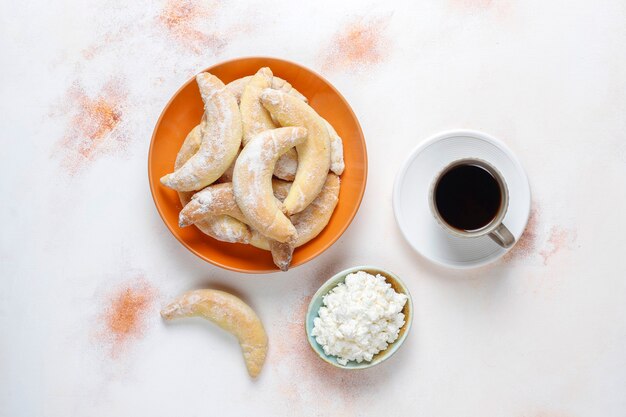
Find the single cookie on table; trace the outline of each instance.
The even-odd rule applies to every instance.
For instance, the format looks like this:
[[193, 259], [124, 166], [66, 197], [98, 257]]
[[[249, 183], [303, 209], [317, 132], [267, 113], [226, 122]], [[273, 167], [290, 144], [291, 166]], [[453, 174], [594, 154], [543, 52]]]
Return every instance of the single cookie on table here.
[[261, 94], [261, 103], [274, 117], [283, 126], [301, 126], [307, 129], [308, 139], [297, 146], [298, 164], [296, 175], [288, 196], [284, 202], [285, 214], [290, 215], [303, 211], [317, 196], [324, 185], [330, 166], [330, 140], [327, 127], [317, 113], [303, 101], [279, 91], [265, 88]]
[[260, 373], [266, 358], [268, 346], [268, 338], [260, 319], [253, 309], [239, 298], [223, 291], [208, 289], [202, 289], [188, 292], [180, 296], [161, 310], [161, 316], [166, 320], [170, 320], [189, 317], [201, 317], [214, 323], [237, 338], [240, 345], [249, 375], [255, 378]]
[[162, 184], [178, 191], [191, 191], [198, 190], [216, 181], [231, 164], [236, 156], [241, 144], [242, 134], [241, 116], [235, 98], [218, 78], [208, 73], [200, 73], [196, 78], [205, 107], [201, 128], [201, 143], [197, 152], [186, 162], [172, 173], [161, 178]]
[[251, 226], [269, 238], [283, 243], [294, 241], [298, 234], [289, 219], [283, 212], [273, 193], [271, 178], [278, 158], [289, 149], [302, 143], [307, 140], [307, 129], [300, 127], [285, 127], [261, 132], [250, 140], [237, 159], [233, 175], [233, 185], [235, 197], [238, 205]]

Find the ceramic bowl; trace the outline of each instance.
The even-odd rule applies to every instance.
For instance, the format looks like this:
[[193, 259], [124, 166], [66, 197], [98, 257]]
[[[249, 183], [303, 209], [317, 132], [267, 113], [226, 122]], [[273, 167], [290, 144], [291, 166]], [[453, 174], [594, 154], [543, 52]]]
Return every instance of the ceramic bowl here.
[[[269, 66], [275, 75], [286, 80], [307, 97], [311, 106], [331, 123], [343, 140], [344, 150], [345, 170], [341, 177], [341, 187], [338, 204], [326, 228], [313, 240], [295, 250], [291, 268], [301, 265], [319, 255], [331, 246], [347, 228], [358, 211], [365, 189], [367, 174], [367, 155], [364, 137], [358, 121], [348, 103], [332, 85], [318, 74], [300, 65], [280, 59], [272, 58], [255, 57], [236, 59], [214, 65], [204, 70], [212, 73], [226, 83], [245, 76], [254, 74], [260, 67]], [[203, 104], [194, 78], [191, 78], [176, 92], [163, 111], [155, 126], [148, 157], [148, 172], [150, 189], [159, 214], [175, 238], [190, 251], [204, 260], [225, 269], [248, 273], [265, 273], [278, 271], [269, 252], [261, 250], [249, 245], [227, 243], [214, 240], [195, 227], [179, 228], [178, 216], [182, 207], [176, 192], [160, 184], [159, 178], [173, 170], [175, 158], [181, 145], [189, 131], [200, 121], [203, 110]]]
[[[372, 367], [381, 363], [390, 358], [400, 347], [406, 338], [411, 327], [413, 315], [413, 308], [412, 299], [407, 287], [403, 283], [398, 276], [387, 270], [373, 266], [357, 266], [345, 270], [338, 273], [324, 283], [313, 296], [308, 307], [305, 320], [306, 335], [309, 343], [314, 352], [324, 361], [336, 367], [344, 369], [364, 369]], [[384, 350], [375, 355], [370, 363], [365, 361], [358, 363], [354, 361], [350, 361], [345, 365], [339, 364], [335, 356], [326, 355], [323, 349], [311, 334], [311, 332], [314, 326], [313, 321], [318, 315], [319, 308], [323, 305], [323, 296], [329, 292], [340, 283], [344, 282], [346, 276], [357, 271], [364, 271], [374, 275], [381, 274], [396, 292], [407, 295], [408, 299], [402, 311], [405, 316], [405, 323], [400, 330], [398, 338]]]

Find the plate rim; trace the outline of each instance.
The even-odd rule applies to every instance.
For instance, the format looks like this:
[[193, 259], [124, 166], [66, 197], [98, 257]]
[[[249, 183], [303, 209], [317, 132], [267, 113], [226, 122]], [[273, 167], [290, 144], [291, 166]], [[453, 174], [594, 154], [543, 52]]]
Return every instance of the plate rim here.
[[518, 157], [503, 141], [481, 131], [470, 129], [450, 129], [433, 134], [426, 138], [412, 149], [397, 173], [394, 181], [392, 201], [392, 205], [396, 222], [404, 239], [415, 252], [425, 259], [434, 264], [451, 269], [464, 270], [471, 269], [486, 265], [495, 262], [515, 247], [519, 240], [519, 237], [513, 246], [507, 250], [492, 258], [486, 258], [477, 262], [468, 262], [451, 264], [427, 256], [412, 243], [403, 227], [403, 218], [400, 212], [400, 188], [404, 181], [407, 172], [417, 156], [432, 144], [441, 140], [457, 136], [467, 136], [487, 141], [500, 149], [510, 158], [518, 172], [521, 172], [523, 179], [523, 184], [528, 191], [529, 199], [529, 211], [525, 219], [521, 237], [527, 226], [530, 215], [530, 206], [532, 203], [532, 194], [527, 173]]
[[[359, 190], [359, 194], [355, 200], [356, 204], [348, 217], [348, 221], [343, 224], [338, 232], [328, 242], [325, 248], [313, 254], [307, 259], [297, 264], [289, 266], [291, 270], [303, 265], [316, 258], [330, 248], [345, 232], [354, 220], [362, 203], [367, 185], [368, 169], [368, 160], [367, 147], [364, 133], [357, 116], [347, 100], [331, 82], [317, 72], [309, 68], [292, 61], [281, 58], [266, 56], [243, 56], [218, 62], [203, 69], [193, 75], [175, 91], [164, 106], [159, 115], [154, 126], [150, 140], [150, 144], [147, 157], [148, 161], [148, 180], [151, 196], [158, 213], [165, 226], [175, 238], [179, 242], [189, 251], [204, 261], [224, 269], [236, 272], [255, 275], [282, 272], [279, 268], [269, 269], [257, 269], [253, 270], [236, 267], [209, 258], [190, 246], [185, 240], [180, 238], [172, 229], [165, 218], [159, 202], [157, 202], [155, 186], [152, 180], [152, 158], [156, 134], [165, 114], [175, 99], [188, 85], [194, 81], [197, 74], [209, 71], [216, 67], [248, 60], [261, 60], [278, 61], [304, 69], [324, 81], [345, 105], [349, 113], [356, 122], [357, 134], [361, 138], [359, 142], [361, 146], [363, 155], [363, 185]], [[214, 239], [208, 235], [207, 239]]]

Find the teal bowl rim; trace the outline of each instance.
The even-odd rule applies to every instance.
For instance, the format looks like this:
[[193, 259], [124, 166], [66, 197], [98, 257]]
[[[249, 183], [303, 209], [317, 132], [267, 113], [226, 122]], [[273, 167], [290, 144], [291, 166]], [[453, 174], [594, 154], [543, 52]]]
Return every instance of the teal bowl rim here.
[[[366, 369], [382, 363], [391, 357], [400, 348], [410, 331], [413, 319], [413, 306], [411, 294], [406, 286], [397, 275], [385, 269], [370, 265], [362, 265], [346, 269], [336, 274], [323, 283], [310, 300], [305, 317], [305, 329], [308, 343], [317, 356], [326, 362], [338, 368], [347, 370]], [[317, 316], [319, 305], [316, 311], [312, 310], [318, 299], [321, 306], [321, 298], [337, 285], [345, 280], [346, 275], [358, 271], [365, 271], [373, 275], [378, 274], [382, 274], [397, 292], [401, 292], [407, 295], [407, 301], [402, 311], [405, 315], [405, 323], [401, 328], [399, 337], [384, 350], [375, 355], [370, 363], [365, 361], [358, 363], [354, 361], [349, 361], [347, 365], [342, 365], [337, 362], [335, 356], [326, 355], [322, 348], [311, 334], [313, 326], [313, 319]]]

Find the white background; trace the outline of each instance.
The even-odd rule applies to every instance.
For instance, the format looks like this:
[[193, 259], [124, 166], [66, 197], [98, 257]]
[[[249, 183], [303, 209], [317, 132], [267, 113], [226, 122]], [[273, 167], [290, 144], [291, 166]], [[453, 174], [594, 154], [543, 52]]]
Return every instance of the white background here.
[[[0, 196], [0, 416], [267, 416], [294, 415], [486, 417], [622, 417], [626, 415], [626, 219], [626, 5], [625, 1], [465, 0], [386, 2], [184, 2], [191, 14], [184, 26], [169, 30], [158, 17], [168, 5], [163, 2], [89, 1], [5, 1], [0, 2]], [[168, 98], [194, 73], [221, 60], [250, 55], [274, 56], [296, 61], [321, 73], [347, 97], [362, 124], [370, 154], [367, 192], [354, 223], [332, 248], [312, 262], [283, 274], [256, 276], [226, 272], [193, 256], [170, 235], [155, 210], [148, 187], [146, 157], [153, 127]], [[451, 127], [482, 130], [504, 140], [519, 156], [530, 177], [535, 215], [525, 249], [493, 265], [468, 273], [436, 268], [415, 254], [402, 239], [392, 215], [391, 192], [395, 173], [408, 152], [424, 138]], [[379, 367], [356, 374], [327, 368], [306, 349], [301, 310], [320, 283], [340, 269], [366, 263], [386, 267], [402, 277], [412, 292], [415, 306], [414, 328], [397, 356]], [[195, 320], [166, 326], [157, 315], [160, 307], [182, 291], [211, 285], [232, 288], [249, 301], [262, 317], [270, 338], [270, 354], [259, 380], [249, 380], [236, 341], [212, 325]], [[146, 314], [143, 335], [129, 342], [115, 358], [98, 335], [110, 293], [141, 276], [157, 294]], [[66, 137], [82, 140], [73, 128], [85, 115], [71, 87], [93, 100], [107, 92], [110, 84], [123, 97], [114, 103], [121, 119], [82, 163], [74, 148], [61, 145]], [[380, 59], [329, 56], [333, 40], [354, 23], [376, 28], [374, 40]]]

